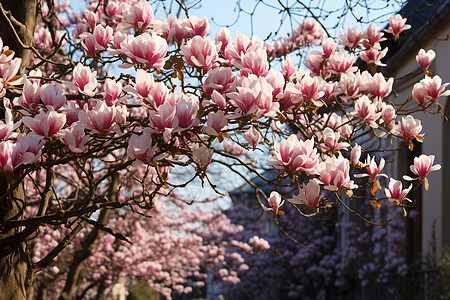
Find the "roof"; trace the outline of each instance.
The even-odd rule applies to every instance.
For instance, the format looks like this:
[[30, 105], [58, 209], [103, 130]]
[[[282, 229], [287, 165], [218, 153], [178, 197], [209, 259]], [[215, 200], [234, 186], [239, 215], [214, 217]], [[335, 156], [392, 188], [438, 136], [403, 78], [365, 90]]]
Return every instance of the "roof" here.
[[410, 57], [417, 54], [418, 50], [427, 42], [436, 36], [435, 34], [443, 27], [450, 22], [450, 0], [411, 0], [398, 12], [404, 17], [408, 19], [407, 24], [411, 25], [410, 29], [401, 33], [400, 38], [396, 41], [389, 39], [383, 43], [382, 47], [390, 48], [384, 60], [387, 66], [384, 70], [388, 73], [394, 73], [396, 69], [404, 63]]

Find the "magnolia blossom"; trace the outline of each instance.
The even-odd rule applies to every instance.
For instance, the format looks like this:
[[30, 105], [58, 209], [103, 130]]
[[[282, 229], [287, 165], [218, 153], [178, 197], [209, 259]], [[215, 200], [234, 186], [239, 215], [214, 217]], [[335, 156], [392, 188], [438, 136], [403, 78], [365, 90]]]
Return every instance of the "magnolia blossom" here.
[[219, 111], [217, 112], [208, 114], [207, 125], [203, 130], [206, 134], [213, 136], [216, 136], [220, 134], [222, 130], [226, 129], [228, 121], [223, 111]]
[[75, 122], [69, 128], [62, 131], [59, 135], [60, 140], [66, 145], [69, 150], [75, 153], [83, 153], [86, 147], [86, 143], [89, 141], [90, 137], [89, 135], [85, 135], [85, 129], [84, 125], [80, 122]]
[[59, 84], [54, 85], [52, 84], [44, 84], [40, 90], [40, 97], [45, 106], [50, 107], [55, 110], [59, 110], [61, 107], [65, 105], [66, 101], [66, 97], [62, 94], [62, 90]]
[[14, 124], [14, 121], [11, 109], [10, 108], [10, 103], [8, 99], [4, 98], [3, 102], [5, 110], [4, 115], [4, 121], [0, 121], [0, 141], [4, 141], [8, 139], [11, 135], [12, 131], [20, 125], [20, 121], [16, 124]]
[[303, 184], [299, 189], [299, 195], [294, 195], [288, 201], [294, 204], [303, 204], [311, 211], [317, 208], [318, 205], [323, 196], [320, 192], [320, 185], [314, 180], [310, 180], [307, 185]]
[[295, 172], [302, 172], [302, 171], [314, 174], [316, 173], [316, 165], [318, 164], [319, 156], [317, 150], [314, 146], [314, 139], [312, 138], [308, 140], [302, 141], [299, 140], [296, 135], [292, 135], [287, 139], [283, 139], [279, 146], [275, 141], [273, 153], [269, 158], [268, 165], [271, 165], [278, 169], [286, 169]]
[[442, 80], [439, 76], [435, 76], [431, 78], [427, 76], [419, 82], [415, 84], [413, 88], [412, 95], [418, 104], [423, 106], [429, 101], [437, 101], [441, 97], [450, 95], [450, 90], [445, 90], [449, 83], [442, 84]]
[[248, 244], [252, 246], [259, 251], [264, 251], [269, 249], [270, 247], [269, 242], [264, 239], [257, 236], [253, 236], [249, 241]]
[[202, 145], [202, 146], [195, 150], [192, 157], [194, 161], [204, 168], [208, 168], [206, 167], [211, 163], [212, 157], [214, 153], [214, 150], [209, 148], [204, 145]]
[[342, 74], [342, 73], [346, 74], [350, 72], [354, 72], [357, 68], [356, 67], [352, 67], [356, 60], [356, 58], [354, 54], [352, 54], [348, 55], [343, 52], [336, 52], [329, 58], [328, 65], [329, 69], [331, 73], [338, 74]]
[[323, 131], [322, 137], [323, 141], [321, 145], [321, 147], [327, 151], [332, 152], [338, 151], [342, 149], [348, 149], [346, 148], [351, 145], [345, 142], [339, 142], [340, 137], [340, 133], [336, 132], [332, 129], [328, 127]]
[[223, 53], [225, 52], [225, 49], [227, 46], [231, 41], [231, 34], [228, 28], [220, 28], [217, 32], [215, 38], [216, 45], [220, 43], [220, 52]]
[[157, 144], [153, 144], [152, 138], [150, 134], [145, 133], [140, 136], [133, 134], [130, 138], [128, 142], [128, 146], [127, 150], [128, 156], [132, 159], [136, 159], [141, 162], [149, 164], [152, 162], [157, 146]]
[[[336, 191], [340, 188], [344, 188], [348, 190], [354, 189], [358, 187], [350, 178], [349, 169], [349, 160], [345, 158], [340, 154], [337, 158], [333, 156], [329, 157], [323, 162], [320, 163], [318, 170], [319, 177], [318, 182], [324, 184], [324, 188], [331, 191]], [[351, 194], [350, 190], [347, 194]]]
[[261, 136], [259, 132], [255, 127], [251, 126], [249, 129], [244, 132], [244, 139], [251, 145], [253, 149], [255, 149], [260, 141]]
[[290, 79], [291, 76], [295, 73], [295, 69], [293, 61], [289, 54], [288, 54], [285, 59], [282, 60], [281, 65], [282, 70], [281, 72], [286, 79]]
[[95, 105], [91, 110], [87, 110], [87, 105], [85, 105], [85, 110], [79, 112], [78, 116], [80, 121], [88, 126], [95, 131], [101, 133], [105, 132], [110, 130], [115, 121], [116, 115], [116, 107], [108, 107], [105, 102], [101, 101], [97, 101]]
[[372, 64], [378, 66], [386, 66], [386, 64], [381, 63], [381, 61], [385, 56], [388, 50], [387, 48], [381, 51], [375, 48], [371, 48], [369, 49], [361, 52], [360, 55], [361, 59], [367, 63], [368, 64]]
[[361, 166], [362, 165], [360, 161], [361, 153], [361, 146], [357, 144], [354, 144], [356, 145], [352, 148], [350, 156], [350, 161], [353, 165], [357, 166]]
[[176, 109], [168, 102], [167, 102], [158, 107], [157, 111], [153, 111], [153, 110], [149, 112], [149, 119], [152, 127], [161, 132], [164, 132], [164, 136], [168, 137], [171, 135], [173, 130], [178, 127], [178, 120], [176, 116]]
[[269, 71], [269, 64], [266, 51], [260, 48], [253, 51], [248, 51], [244, 54], [241, 55], [240, 60], [234, 60], [234, 65], [241, 71], [241, 75], [246, 76], [250, 73], [250, 74], [254, 74], [258, 76], [263, 76], [263, 77], [267, 75]]
[[140, 0], [139, 2], [132, 5], [128, 9], [123, 12], [123, 23], [122, 25], [124, 29], [128, 29], [133, 28], [138, 32], [144, 31], [149, 27], [152, 22], [154, 17], [152, 7], [148, 2], [144, 0]]
[[233, 83], [235, 82], [236, 77], [231, 68], [224, 68], [216, 68], [209, 71], [205, 80], [203, 84], [203, 90], [206, 94], [211, 95], [215, 91], [221, 94], [231, 91]]
[[355, 26], [356, 27], [349, 27], [346, 32], [345, 34], [342, 30], [339, 37], [339, 44], [352, 49], [353, 48], [357, 48], [361, 41], [361, 33], [360, 29]]
[[383, 33], [379, 31], [375, 23], [371, 23], [367, 29], [364, 32], [362, 36], [363, 40], [363, 44], [366, 48], [370, 48], [374, 47], [387, 38], [383, 38]]
[[420, 133], [422, 129], [421, 121], [417, 119], [416, 119], [410, 115], [401, 118], [403, 119], [397, 123], [394, 127], [392, 131], [393, 134], [403, 138], [404, 139], [408, 141], [409, 140], [417, 139], [419, 142], [423, 141], [423, 134], [420, 134]]
[[284, 204], [284, 200], [282, 200], [281, 196], [278, 192], [274, 191], [272, 191], [269, 197], [268, 201], [268, 205], [269, 207], [262, 205], [262, 208], [267, 211], [272, 211], [276, 214], [280, 213], [279, 211], [279, 207]]
[[64, 82], [68, 87], [78, 91], [92, 98], [96, 93], [97, 86], [96, 71], [92, 72], [88, 66], [83, 66], [80, 62], [75, 67], [73, 71], [73, 82]]
[[178, 126], [184, 129], [188, 129], [199, 124], [199, 119], [197, 119], [197, 115], [199, 107], [198, 100], [191, 97], [185, 97], [178, 101], [176, 109], [176, 116], [179, 122]]
[[218, 54], [215, 45], [210, 38], [204, 38], [200, 36], [196, 36], [187, 42], [187, 44], [181, 47], [181, 53], [186, 63], [193, 67], [201, 69], [205, 73], [209, 71], [212, 67], [216, 66], [218, 58]]
[[[136, 37], [132, 40], [126, 53], [133, 63], [139, 63], [144, 64], [147, 69], [152, 68], [163, 69], [164, 66], [167, 59], [166, 55], [168, 50], [168, 45], [166, 40], [157, 35], [153, 33], [151, 34], [145, 33]], [[129, 67], [129, 65], [124, 65], [125, 67]]]
[[382, 113], [377, 113], [377, 109], [375, 104], [366, 96], [365, 95], [355, 101], [354, 111], [350, 113], [352, 115], [359, 118], [364, 122], [368, 124], [370, 127], [374, 128], [378, 128], [378, 124], [376, 122], [380, 116], [381, 114]]
[[380, 176], [387, 178], [387, 174], [382, 174], [380, 173], [384, 167], [385, 163], [385, 162], [384, 158], [381, 158], [378, 167], [374, 157], [371, 158], [370, 155], [367, 155], [367, 159], [366, 159], [365, 163], [367, 174], [356, 174], [355, 177], [359, 178], [368, 176], [369, 178], [370, 176], [370, 181], [374, 181]]
[[418, 55], [416, 55], [416, 59], [418, 63], [422, 66], [423, 70], [425, 70], [426, 71], [434, 59], [436, 55], [436, 54], [433, 50], [429, 49], [426, 53], [424, 49], [420, 49], [418, 53]]
[[397, 14], [395, 15], [391, 15], [389, 18], [389, 28], [385, 31], [394, 35], [395, 39], [398, 39], [400, 33], [411, 28], [411, 26], [406, 24], [407, 19], [406, 18], [402, 18], [401, 15]]
[[1, 142], [0, 143], [0, 172], [5, 173], [9, 172], [13, 172], [13, 171], [16, 166], [13, 166], [12, 159], [12, 154], [14, 147], [14, 146], [13, 142], [9, 141], [3, 141]]
[[[433, 166], [434, 161], [435, 157], [434, 155], [425, 155], [423, 154], [418, 157], [414, 157], [414, 164], [410, 166], [410, 169], [412, 173], [416, 175], [421, 179], [425, 179], [428, 174], [432, 171], [436, 171], [440, 169], [441, 169], [441, 165], [439, 164]], [[402, 177], [408, 181], [416, 180], [406, 175]]]
[[394, 202], [395, 201], [399, 206], [403, 200], [406, 200], [411, 201], [410, 199], [406, 198], [407, 194], [409, 193], [412, 188], [412, 184], [406, 189], [402, 189], [402, 185], [401, 181], [391, 178], [389, 184], [389, 188], [385, 188], [385, 193], [388, 198], [389, 203], [390, 202]]
[[53, 110], [49, 110], [47, 113], [40, 111], [40, 113], [33, 118], [29, 117], [23, 117], [22, 119], [24, 124], [34, 132], [38, 135], [44, 137], [50, 137], [58, 133], [65, 124], [66, 122], [66, 115], [62, 113], [59, 113]]

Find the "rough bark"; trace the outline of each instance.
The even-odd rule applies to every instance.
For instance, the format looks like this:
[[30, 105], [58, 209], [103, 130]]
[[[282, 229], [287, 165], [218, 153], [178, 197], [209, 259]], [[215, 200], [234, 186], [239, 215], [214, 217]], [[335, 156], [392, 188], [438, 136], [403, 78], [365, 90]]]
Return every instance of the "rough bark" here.
[[[37, 0], [0, 0], [0, 35], [5, 45], [15, 52], [15, 56], [22, 58], [21, 72], [24, 71], [30, 57], [31, 51], [28, 47], [23, 46], [33, 46], [33, 36], [38, 17], [38, 4]], [[25, 242], [23, 240], [20, 235], [20, 229], [16, 229], [4, 232], [0, 232], [0, 294], [2, 299], [26, 299], [26, 289], [31, 284], [32, 278], [32, 273]], [[17, 178], [21, 178], [16, 174], [9, 174], [8, 177], [0, 175], [0, 225], [10, 220], [21, 219], [25, 202], [23, 183], [19, 183], [11, 194], [4, 197], [10, 187], [15, 185]], [[3, 120], [5, 116], [0, 116]]]
[[4, 45], [7, 45], [11, 50], [15, 51], [16, 57], [22, 58], [22, 66], [21, 70], [24, 71], [25, 67], [28, 63], [32, 50], [29, 48], [24, 48], [23, 46], [34, 46], [34, 33], [36, 25], [39, 19], [38, 0], [0, 0], [1, 7], [0, 20], [0, 37], [2, 38]]
[[[31, 279], [31, 270], [25, 244], [20, 237], [20, 233], [19, 229], [14, 229], [6, 232], [0, 233], [0, 295], [5, 299], [26, 299], [26, 288], [30, 285]], [[12, 194], [0, 201], [0, 224], [9, 220], [21, 218], [24, 206], [24, 194], [23, 185], [19, 184]], [[9, 186], [8, 179], [4, 176], [0, 176], [0, 195], [4, 195]]]

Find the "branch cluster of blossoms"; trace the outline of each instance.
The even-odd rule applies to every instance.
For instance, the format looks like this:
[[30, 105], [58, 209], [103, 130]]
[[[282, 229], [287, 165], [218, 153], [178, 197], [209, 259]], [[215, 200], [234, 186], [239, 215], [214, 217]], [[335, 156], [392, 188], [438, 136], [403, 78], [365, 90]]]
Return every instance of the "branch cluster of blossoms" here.
[[[423, 141], [421, 121], [410, 114], [418, 111], [439, 112], [439, 98], [450, 93], [439, 77], [426, 71], [433, 58], [432, 53], [419, 53], [418, 61], [425, 69], [425, 78], [414, 87], [412, 96], [416, 101], [389, 100], [393, 81], [378, 71], [387, 49], [380, 47], [385, 35], [372, 24], [363, 32], [353, 27], [341, 34], [338, 42], [325, 36], [316, 20], [305, 20], [290, 38], [281, 38], [273, 47], [258, 38], [238, 34], [234, 40], [227, 29], [220, 29], [214, 38], [210, 37], [208, 19], [191, 16], [182, 20], [170, 14], [167, 19], [156, 20], [150, 3], [142, 1], [111, 1], [105, 6], [93, 0], [84, 14], [69, 13], [61, 16], [60, 29], [72, 26], [72, 38], [60, 33], [51, 35], [42, 23], [38, 24], [35, 41], [54, 41], [47, 60], [36, 57], [28, 74], [17, 76], [21, 61], [6, 47], [0, 47], [0, 80], [6, 120], [0, 124], [0, 172], [9, 176], [13, 171], [22, 176], [46, 171], [50, 175], [53, 168], [68, 170], [58, 178], [68, 192], [57, 197], [48, 212], [63, 211], [48, 218], [60, 224], [82, 213], [109, 206], [148, 210], [153, 208], [153, 200], [168, 188], [183, 188], [196, 178], [218, 190], [207, 170], [221, 164], [245, 179], [250, 171], [263, 179], [262, 170], [266, 167], [239, 155], [271, 148], [272, 153], [267, 164], [275, 170], [277, 177], [267, 181], [275, 185], [289, 185], [293, 192], [288, 195], [257, 193], [261, 206], [272, 213], [281, 213], [279, 208], [285, 201], [300, 207], [299, 212], [308, 216], [329, 205], [342, 204], [341, 196], [353, 197], [360, 190], [371, 189], [370, 201], [377, 208], [388, 200], [402, 206], [412, 187], [404, 189], [401, 182], [391, 178], [383, 196], [375, 192], [384, 186], [384, 159], [376, 155], [378, 151], [396, 151], [384, 141], [396, 138], [398, 148], [413, 148], [413, 140]], [[105, 187], [115, 173], [124, 170], [131, 171], [143, 167], [138, 177], [126, 177], [142, 187], [121, 193], [117, 200], [105, 200]], [[411, 168], [417, 188], [423, 183], [428, 187], [427, 175], [440, 167], [431, 155], [420, 155]], [[305, 61], [306, 69], [296, 67], [287, 52], [313, 44], [321, 45], [323, 51], [313, 51]], [[183, 183], [174, 184], [169, 178], [173, 167], [189, 169], [190, 178]], [[400, 16], [390, 18], [389, 32], [396, 36], [408, 27]], [[240, 147], [226, 147], [235, 154], [221, 150], [224, 139]], [[271, 67], [280, 55], [285, 55], [279, 71]], [[125, 71], [119, 75], [107, 73], [107, 67], [118, 67]], [[367, 65], [366, 70], [355, 65], [358, 55]], [[63, 12], [67, 4], [57, 5], [56, 11]], [[32, 214], [29, 218], [31, 223], [41, 219]], [[83, 201], [71, 203], [74, 197]], [[64, 211], [74, 211], [72, 216]]]

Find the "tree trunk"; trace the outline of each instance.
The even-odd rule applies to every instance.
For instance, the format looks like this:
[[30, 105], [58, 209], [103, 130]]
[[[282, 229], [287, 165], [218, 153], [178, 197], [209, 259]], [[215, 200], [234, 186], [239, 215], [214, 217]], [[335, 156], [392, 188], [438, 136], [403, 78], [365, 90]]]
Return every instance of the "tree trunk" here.
[[[19, 236], [20, 232], [18, 229], [14, 229], [0, 234], [0, 293], [3, 299], [26, 299], [26, 288], [31, 284], [31, 270], [25, 244]], [[23, 186], [21, 183], [11, 195], [0, 201], [0, 223], [10, 220], [21, 218], [24, 206], [24, 193]], [[8, 179], [4, 176], [0, 176], [0, 195], [4, 195], [8, 187]]]
[[[26, 299], [26, 289], [31, 284], [32, 278], [32, 274], [30, 262], [25, 243], [20, 235], [20, 229], [14, 229], [6, 232], [0, 232], [0, 294], [2, 299]], [[37, 0], [0, 0], [0, 36], [3, 40], [3, 44], [15, 52], [15, 56], [22, 58], [21, 72], [23, 72], [30, 58], [31, 50], [23, 47], [33, 45], [33, 36], [38, 17], [38, 7]], [[16, 220], [21, 218], [25, 204], [25, 199], [23, 183], [19, 183], [18, 187], [9, 195], [0, 200], [0, 225], [10, 220]], [[8, 178], [5, 176], [0, 176], [0, 197], [3, 197], [19, 176], [11, 174], [7, 174]], [[0, 118], [4, 119], [3, 114]]]

